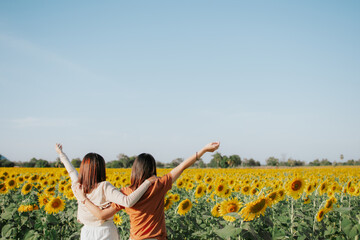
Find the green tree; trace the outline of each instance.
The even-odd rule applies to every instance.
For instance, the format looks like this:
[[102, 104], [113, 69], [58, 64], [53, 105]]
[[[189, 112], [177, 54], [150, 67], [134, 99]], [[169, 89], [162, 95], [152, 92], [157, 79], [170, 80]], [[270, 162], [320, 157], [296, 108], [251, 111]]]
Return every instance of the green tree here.
[[0, 167], [14, 167], [15, 163], [7, 159], [4, 159], [4, 158], [0, 160]]
[[123, 166], [124, 166], [122, 162], [118, 160], [112, 160], [114, 161], [107, 162], [106, 165], [107, 168], [123, 168]]
[[37, 168], [41, 168], [50, 167], [50, 165], [48, 161], [47, 160], [39, 159], [35, 161], [35, 163], [34, 167]]
[[229, 167], [233, 167], [240, 166], [242, 162], [240, 156], [238, 155], [231, 155], [230, 157], [229, 155], [228, 162]]
[[274, 157], [269, 157], [266, 161], [266, 165], [269, 166], [278, 166], [279, 164], [279, 159], [278, 159]]
[[71, 160], [71, 164], [76, 168], [79, 168], [81, 164], [82, 160], [81, 162], [80, 158], [76, 158]]
[[217, 152], [211, 156], [214, 158], [211, 159], [209, 164], [208, 165], [209, 167], [216, 168], [220, 167], [220, 164], [222, 160], [222, 155], [219, 153]]

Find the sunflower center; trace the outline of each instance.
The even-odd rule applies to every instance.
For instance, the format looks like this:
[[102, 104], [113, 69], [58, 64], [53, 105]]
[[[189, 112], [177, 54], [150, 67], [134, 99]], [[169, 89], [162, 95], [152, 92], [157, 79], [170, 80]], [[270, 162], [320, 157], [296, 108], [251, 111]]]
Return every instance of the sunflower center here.
[[227, 208], [227, 212], [236, 212], [237, 208], [236, 204], [229, 204], [229, 206]]
[[331, 208], [332, 204], [332, 201], [329, 201], [327, 202], [325, 207], [327, 208]]
[[58, 208], [61, 204], [60, 200], [59, 199], [55, 199], [52, 204], [51, 206], [54, 208]]
[[244, 187], [243, 189], [246, 193], [249, 189], [249, 187]]
[[322, 218], [324, 214], [324, 212], [322, 210], [319, 214], [319, 217]]
[[31, 185], [29, 184], [28, 183], [25, 187], [25, 191], [29, 191], [31, 189]]
[[273, 200], [276, 198], [276, 192], [274, 192], [270, 194], [269, 197], [272, 201]]
[[291, 188], [293, 191], [297, 191], [301, 188], [302, 184], [301, 181], [297, 180], [296, 180], [292, 183]]
[[15, 181], [14, 180], [10, 180], [8, 184], [10, 185], [8, 186], [14, 186], [15, 185]]
[[264, 207], [266, 202], [265, 199], [261, 199], [258, 203], [255, 204], [250, 208], [250, 212], [253, 213], [257, 213], [261, 211]]
[[187, 209], [190, 205], [191, 204], [187, 201], [185, 201], [182, 205], [182, 209]]
[[224, 187], [221, 185], [219, 186], [218, 187], [218, 191], [221, 192], [222, 191]]
[[198, 187], [200, 188], [197, 188], [197, 193], [200, 194], [201, 194], [203, 190], [202, 187]]

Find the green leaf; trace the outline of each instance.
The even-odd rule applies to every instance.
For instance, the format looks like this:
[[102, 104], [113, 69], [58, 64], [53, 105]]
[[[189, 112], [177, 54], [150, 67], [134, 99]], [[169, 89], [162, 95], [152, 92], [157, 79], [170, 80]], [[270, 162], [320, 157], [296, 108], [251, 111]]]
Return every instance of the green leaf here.
[[341, 208], [336, 208], [333, 210], [341, 213], [346, 213], [352, 210], [354, 208], [350, 207], [339, 207]]
[[33, 230], [29, 230], [25, 235], [24, 238], [24, 240], [37, 240], [39, 236], [37, 232]]
[[16, 235], [16, 228], [14, 228], [14, 226], [10, 224], [8, 224], [3, 227], [1, 233], [2, 231], [2, 237], [7, 238], [11, 237], [15, 237]]
[[13, 218], [13, 214], [11, 210], [10, 212], [7, 208], [1, 215], [1, 218], [5, 220], [9, 220]]
[[52, 214], [48, 214], [46, 218], [46, 222], [52, 224], [57, 224], [58, 223], [58, 219], [53, 215]]
[[241, 229], [233, 226], [228, 225], [221, 229], [217, 229], [213, 231], [220, 237], [226, 239], [237, 236], [241, 233]]

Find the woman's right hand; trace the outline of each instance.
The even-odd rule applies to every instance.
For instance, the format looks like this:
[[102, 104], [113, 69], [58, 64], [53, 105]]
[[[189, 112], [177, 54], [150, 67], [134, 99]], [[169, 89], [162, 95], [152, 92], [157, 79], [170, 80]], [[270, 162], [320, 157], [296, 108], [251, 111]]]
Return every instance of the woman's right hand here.
[[219, 148], [220, 144], [220, 142], [214, 142], [207, 144], [204, 148], [205, 152], [213, 152]]
[[58, 143], [55, 144], [55, 149], [58, 154], [61, 154], [62, 152], [62, 145]]

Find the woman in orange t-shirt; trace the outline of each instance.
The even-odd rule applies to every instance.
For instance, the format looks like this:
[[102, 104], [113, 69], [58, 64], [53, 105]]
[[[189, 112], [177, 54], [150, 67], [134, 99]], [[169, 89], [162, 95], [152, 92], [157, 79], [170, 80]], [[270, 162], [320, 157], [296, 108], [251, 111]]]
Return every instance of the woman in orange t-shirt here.
[[[173, 169], [167, 174], [157, 179], [154, 183], [134, 206], [130, 208], [125, 208], [125, 211], [130, 215], [130, 240], [151, 239], [156, 239], [160, 240], [167, 239], [164, 209], [164, 198], [167, 191], [171, 189], [172, 185], [185, 169], [186, 169], [196, 162], [201, 156], [207, 152], [213, 152], [219, 148], [220, 142], [214, 142], [208, 144], [198, 152], [190, 157]], [[138, 156], [134, 162], [131, 175], [131, 185], [120, 190], [126, 195], [130, 194], [134, 191], [148, 178], [153, 175], [156, 175], [156, 161], [150, 154], [144, 153]], [[112, 207], [107, 209], [101, 210], [89, 201], [85, 201], [87, 202], [86, 206], [94, 215], [100, 219], [105, 219], [119, 211], [122, 208], [112, 203]]]

